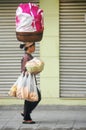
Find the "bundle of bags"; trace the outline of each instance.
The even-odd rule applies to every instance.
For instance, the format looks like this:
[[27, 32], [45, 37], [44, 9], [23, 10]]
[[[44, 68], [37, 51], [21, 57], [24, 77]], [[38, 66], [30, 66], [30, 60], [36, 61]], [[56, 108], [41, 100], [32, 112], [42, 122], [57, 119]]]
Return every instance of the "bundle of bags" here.
[[31, 60], [27, 62], [25, 66], [27, 71], [30, 73], [37, 74], [35, 73], [40, 73], [44, 68], [44, 62], [41, 60], [35, 57], [36, 58], [34, 58]]
[[25, 75], [23, 75], [23, 72], [18, 78], [17, 80], [10, 89], [8, 93], [10, 96], [16, 97], [20, 99], [23, 99], [28, 100], [33, 102], [34, 101], [38, 101], [38, 97], [37, 88], [38, 90], [36, 83], [34, 75], [29, 73], [28, 77], [25, 73]]
[[16, 11], [16, 35], [18, 40], [24, 42], [36, 42], [41, 40], [43, 35], [44, 25], [43, 10], [39, 8], [36, 4], [30, 3], [23, 3], [19, 4], [19, 5]]
[[37, 89], [38, 89], [34, 74], [40, 73], [44, 68], [44, 62], [41, 60], [37, 58], [33, 58], [33, 59], [27, 62], [25, 66], [27, 70], [27, 71], [24, 75], [23, 71], [16, 81], [12, 86], [10, 89], [11, 90], [7, 93], [11, 96], [16, 97], [20, 99], [23, 99], [31, 101], [38, 101], [38, 94]]

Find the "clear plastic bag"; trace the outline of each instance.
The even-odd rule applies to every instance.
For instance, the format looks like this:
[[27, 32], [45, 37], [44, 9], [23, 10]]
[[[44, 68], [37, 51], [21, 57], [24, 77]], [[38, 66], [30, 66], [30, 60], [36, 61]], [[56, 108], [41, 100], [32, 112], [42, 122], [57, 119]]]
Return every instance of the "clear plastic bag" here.
[[31, 73], [41, 73], [39, 72], [43, 71], [44, 67], [44, 62], [41, 60], [35, 57], [31, 60], [29, 62], [28, 60], [25, 66], [28, 72]]
[[33, 102], [34, 101], [38, 101], [38, 96], [37, 87], [34, 75], [30, 73], [29, 72], [28, 77], [26, 73], [25, 75], [19, 83], [17, 87], [16, 95], [18, 97], [16, 98], [28, 100]]
[[33, 102], [34, 101], [38, 101], [38, 96], [37, 89], [37, 85], [36, 84], [34, 75], [33, 75], [29, 73], [29, 75], [24, 77], [26, 77], [26, 79], [23, 83], [22, 85], [23, 85], [21, 88], [21, 92], [22, 98]]
[[20, 99], [23, 99], [28, 100], [34, 102], [34, 101], [38, 101], [38, 96], [37, 87], [34, 75], [30, 73], [27, 75], [28, 74], [23, 75], [23, 72], [18, 78], [14, 84], [10, 89], [9, 93], [7, 93], [11, 96], [16, 97]]
[[31, 101], [38, 101], [38, 95], [36, 81], [34, 75], [34, 74], [29, 73], [29, 75], [27, 81], [27, 86], [29, 87], [29, 91], [28, 100]]
[[24, 76], [22, 73], [20, 80], [18, 82], [17, 86], [16, 97], [20, 99], [23, 99], [22, 91], [24, 86], [26, 86], [27, 79], [27, 75], [25, 74]]
[[18, 78], [14, 84], [13, 84], [8, 93], [9, 97], [10, 96], [16, 97], [17, 87], [19, 83], [22, 79], [23, 77], [23, 72]]

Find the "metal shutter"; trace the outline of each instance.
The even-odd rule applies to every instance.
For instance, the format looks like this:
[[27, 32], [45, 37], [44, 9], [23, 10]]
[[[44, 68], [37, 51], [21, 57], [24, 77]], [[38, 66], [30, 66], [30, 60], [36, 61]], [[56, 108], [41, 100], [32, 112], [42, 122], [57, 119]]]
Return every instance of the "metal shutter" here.
[[66, 97], [73, 98], [86, 98], [86, 0], [60, 0], [60, 96], [66, 98]]
[[[39, 1], [37, 0], [0, 0], [0, 98], [9, 97], [8, 95], [8, 91], [9, 89], [13, 84], [16, 80], [20, 73], [21, 61], [22, 56], [24, 52], [25, 51], [22, 51], [19, 47], [19, 43], [21, 42], [17, 41], [15, 33], [15, 15], [16, 9], [20, 3], [31, 2], [38, 4], [39, 4]], [[35, 56], [39, 57], [39, 44], [37, 44], [36, 49], [36, 51], [34, 55]], [[39, 75], [37, 78], [39, 84]]]

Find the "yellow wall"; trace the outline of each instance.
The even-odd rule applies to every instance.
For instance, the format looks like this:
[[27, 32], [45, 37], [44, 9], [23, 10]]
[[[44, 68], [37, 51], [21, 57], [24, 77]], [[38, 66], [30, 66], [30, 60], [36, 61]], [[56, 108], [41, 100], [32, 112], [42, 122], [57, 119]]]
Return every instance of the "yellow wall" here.
[[45, 29], [44, 30], [44, 34], [43, 39], [40, 44], [40, 55], [41, 59], [43, 59], [45, 63], [45, 67], [43, 72], [41, 73], [40, 80], [40, 84], [42, 96], [42, 100], [41, 103], [44, 104], [49, 104], [70, 105], [86, 105], [86, 99], [73, 99], [75, 98], [70, 99], [66, 98], [67, 99], [60, 98], [60, 92], [59, 87], [60, 89], [59, 80], [59, 0], [40, 0], [40, 6], [44, 11], [44, 25]]
[[[75, 98], [69, 99], [68, 98], [64, 99], [60, 98], [59, 95], [60, 92], [59, 91], [60, 86], [59, 83], [59, 0], [40, 0], [40, 6], [44, 11], [44, 25], [45, 29], [44, 30], [44, 34], [43, 39], [40, 44], [40, 53], [41, 59], [43, 59], [45, 63], [45, 67], [43, 72], [41, 73], [40, 82], [42, 97], [42, 101], [39, 103], [44, 104], [49, 104], [68, 105], [86, 105], [86, 99], [73, 99]], [[22, 100], [14, 99], [0, 99], [0, 105], [3, 104], [3, 105], [14, 104], [22, 104], [25, 102]]]
[[44, 70], [41, 74], [40, 83], [42, 94], [43, 99], [48, 98], [46, 99], [50, 98], [48, 99], [52, 98], [56, 98], [59, 97], [59, 1], [57, 0], [40, 0], [40, 6], [44, 11], [44, 29], [45, 27], [44, 32], [43, 39], [40, 44], [40, 55], [41, 59], [45, 62], [45, 66]]

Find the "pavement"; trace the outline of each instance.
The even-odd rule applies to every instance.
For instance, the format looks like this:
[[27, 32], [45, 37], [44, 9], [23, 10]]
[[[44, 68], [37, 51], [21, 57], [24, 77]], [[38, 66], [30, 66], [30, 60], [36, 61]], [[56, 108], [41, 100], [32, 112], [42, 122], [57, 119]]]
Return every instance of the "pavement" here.
[[34, 121], [36, 121], [36, 124], [22, 124], [23, 119], [20, 113], [22, 111], [23, 107], [22, 105], [17, 106], [17, 105], [2, 106], [1, 104], [0, 109], [0, 130], [86, 130], [86, 106], [75, 106], [53, 105], [41, 105], [37, 106], [37, 108], [33, 111], [32, 115], [31, 115]]

